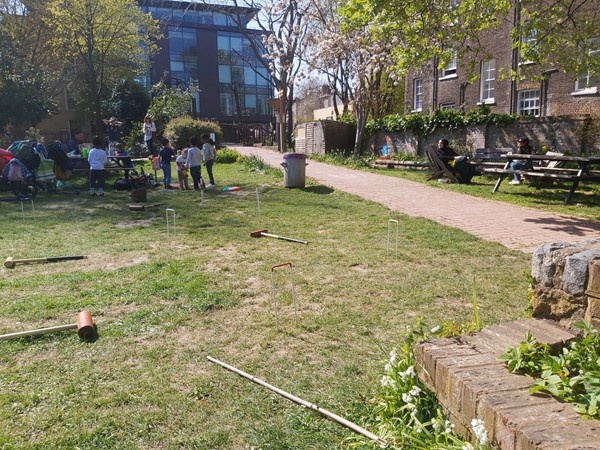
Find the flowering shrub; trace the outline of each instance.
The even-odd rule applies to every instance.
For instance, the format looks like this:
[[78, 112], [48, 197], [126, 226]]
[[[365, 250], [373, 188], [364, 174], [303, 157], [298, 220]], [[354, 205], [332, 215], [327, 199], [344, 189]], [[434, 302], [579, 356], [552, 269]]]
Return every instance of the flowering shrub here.
[[479, 419], [474, 419], [471, 424], [472, 431], [477, 440], [475, 446], [455, 433], [454, 426], [443, 413], [434, 393], [427, 389], [419, 380], [414, 370], [414, 345], [425, 338], [424, 327], [419, 321], [415, 327], [407, 327], [407, 335], [400, 349], [393, 349], [387, 362], [375, 396], [371, 401], [372, 431], [387, 441], [390, 448], [405, 448], [475, 450], [490, 449], [484, 423]]

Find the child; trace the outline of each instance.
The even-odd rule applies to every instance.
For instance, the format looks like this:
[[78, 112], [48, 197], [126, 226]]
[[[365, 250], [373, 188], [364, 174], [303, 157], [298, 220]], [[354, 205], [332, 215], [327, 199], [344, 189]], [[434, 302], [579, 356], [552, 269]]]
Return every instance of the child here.
[[205, 164], [209, 178], [208, 188], [215, 186], [215, 181], [213, 175], [212, 169], [216, 155], [216, 150], [211, 139], [210, 138], [209, 134], [206, 133], [202, 135], [203, 149], [203, 156]]
[[167, 138], [163, 138], [161, 142], [162, 146], [163, 146], [159, 153], [159, 157], [164, 176], [164, 185], [165, 189], [172, 189], [171, 182], [171, 161], [174, 156], [174, 151], [169, 145], [169, 141]]
[[185, 164], [186, 164], [186, 161], [188, 153], [188, 149], [183, 149], [176, 159], [178, 180], [179, 182], [180, 190], [185, 190], [189, 189], [189, 184], [188, 175], [189, 171]]
[[89, 183], [90, 187], [89, 196], [96, 196], [95, 186], [99, 187], [97, 195], [104, 196], [105, 172], [104, 167], [108, 160], [106, 151], [104, 149], [104, 142], [102, 138], [98, 137], [94, 137], [92, 142], [93, 146], [88, 155], [88, 161], [90, 166]]
[[189, 140], [190, 146], [188, 149], [188, 154], [186, 160], [186, 167], [188, 167], [193, 181], [194, 190], [199, 191], [201, 187], [204, 188], [204, 182], [201, 183], [201, 167], [203, 160], [202, 153], [198, 147], [198, 138], [194, 136]]

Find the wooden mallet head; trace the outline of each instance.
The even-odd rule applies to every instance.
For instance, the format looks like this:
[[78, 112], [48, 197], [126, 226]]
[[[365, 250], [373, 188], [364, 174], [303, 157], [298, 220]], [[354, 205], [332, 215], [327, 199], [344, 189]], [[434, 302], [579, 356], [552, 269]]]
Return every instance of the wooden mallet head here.
[[5, 267], [10, 269], [14, 268], [16, 264], [14, 261], [13, 257], [9, 257], [5, 260], [4, 265]]
[[269, 231], [266, 229], [261, 229], [259, 230], [258, 230], [251, 232], [251, 237], [255, 238], [259, 238], [262, 237], [262, 233], [266, 233]]
[[90, 311], [83, 310], [78, 314], [76, 322], [77, 328], [77, 333], [81, 339], [87, 340], [91, 339], [95, 336], [95, 332], [93, 319]]

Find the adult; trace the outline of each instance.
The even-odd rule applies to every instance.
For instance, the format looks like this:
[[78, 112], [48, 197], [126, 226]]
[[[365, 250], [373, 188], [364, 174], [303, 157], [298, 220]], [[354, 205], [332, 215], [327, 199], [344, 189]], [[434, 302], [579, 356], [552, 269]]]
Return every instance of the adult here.
[[156, 128], [155, 124], [152, 120], [152, 118], [149, 114], [144, 117], [143, 128], [144, 140], [147, 146], [150, 153], [154, 156], [154, 151], [153, 138], [155, 131], [156, 133]]
[[[532, 154], [533, 150], [531, 146], [528, 138], [519, 138], [517, 141], [517, 145], [516, 154]], [[520, 160], [516, 159], [510, 162], [510, 170], [520, 170], [526, 167], [526, 164], [529, 162], [526, 160]], [[508, 183], [512, 185], [517, 185], [521, 184], [521, 175], [517, 173], [513, 174], [514, 179]]]
[[81, 131], [74, 131], [71, 136], [68, 142], [68, 153], [75, 155], [81, 155], [80, 145], [84, 140], [84, 133]]
[[450, 170], [458, 171], [459, 175], [458, 180], [461, 183], [470, 184], [472, 177], [479, 174], [472, 165], [466, 156], [460, 155], [451, 148], [447, 139], [442, 139], [438, 141], [438, 155], [446, 167]]
[[169, 145], [169, 141], [166, 137], [161, 140], [162, 148], [159, 153], [159, 159], [161, 167], [163, 171], [163, 181], [165, 189], [172, 189], [171, 182], [171, 160], [174, 159], [175, 154], [173, 150]]
[[114, 145], [120, 142], [120, 138], [122, 122], [117, 120], [114, 116], [109, 119], [102, 119], [106, 126], [106, 134], [108, 138], [108, 155], [112, 156], [114, 153]]

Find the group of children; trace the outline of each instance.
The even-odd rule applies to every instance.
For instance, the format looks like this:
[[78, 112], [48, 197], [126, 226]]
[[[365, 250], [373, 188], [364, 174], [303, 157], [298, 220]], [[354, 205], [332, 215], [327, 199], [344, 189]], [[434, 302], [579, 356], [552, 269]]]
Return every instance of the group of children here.
[[[202, 149], [198, 148], [199, 142], [197, 137], [192, 137], [189, 142], [190, 147], [183, 150], [176, 158], [174, 150], [170, 146], [169, 140], [165, 138], [161, 142], [162, 148], [159, 154], [159, 161], [164, 177], [163, 183], [166, 189], [172, 189], [171, 182], [171, 161], [175, 160], [180, 190], [190, 189], [188, 175], [192, 177], [194, 191], [215, 186], [215, 182], [212, 170], [216, 156], [216, 148], [208, 133], [201, 135]], [[108, 156], [103, 144], [103, 138], [95, 137], [92, 142], [93, 146], [88, 155], [88, 161], [90, 166], [89, 185], [90, 189], [89, 196], [103, 196], [106, 176], [105, 166], [108, 161]], [[201, 165], [205, 164], [209, 179], [209, 183], [206, 187], [201, 176]], [[117, 153], [122, 150], [122, 144], [116, 144]]]

